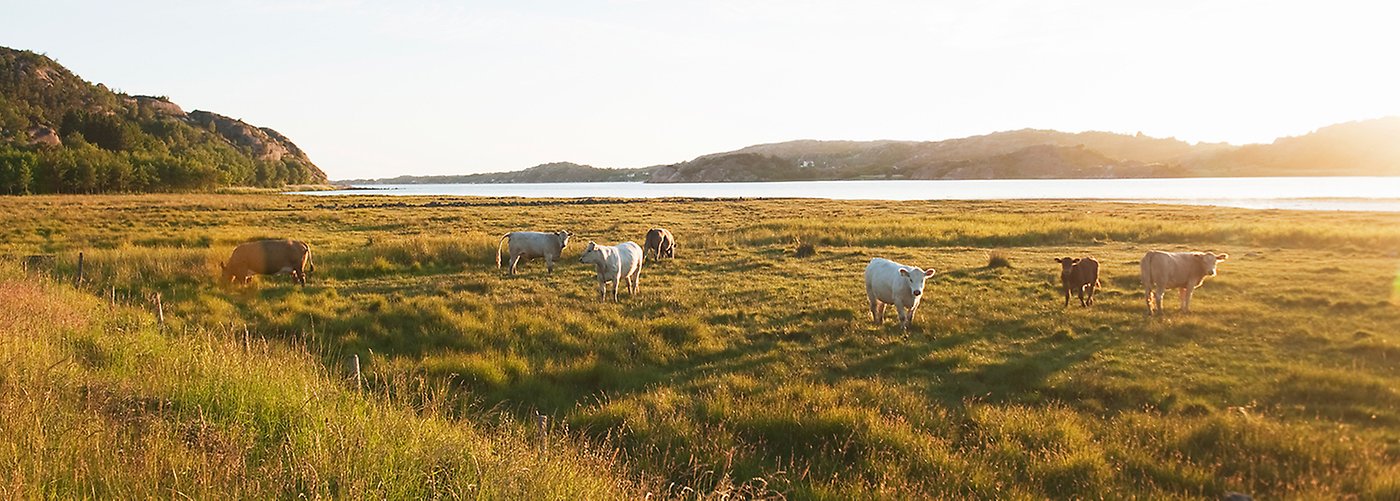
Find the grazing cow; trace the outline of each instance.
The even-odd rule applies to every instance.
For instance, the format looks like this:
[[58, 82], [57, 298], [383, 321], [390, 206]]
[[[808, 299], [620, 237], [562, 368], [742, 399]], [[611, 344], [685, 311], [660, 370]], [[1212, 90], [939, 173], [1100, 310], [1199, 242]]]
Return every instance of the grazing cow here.
[[630, 294], [635, 295], [638, 289], [643, 257], [642, 249], [635, 243], [630, 241], [614, 246], [602, 246], [590, 241], [580, 258], [581, 263], [595, 264], [597, 272], [599, 300], [606, 301], [607, 282], [613, 282], [613, 302], [618, 301], [618, 292], [624, 279]]
[[231, 282], [241, 279], [244, 284], [250, 282], [253, 275], [270, 275], [284, 273], [290, 273], [298, 285], [305, 286], [307, 274], [315, 271], [308, 244], [304, 242], [286, 239], [287, 240], [266, 240], [247, 242], [236, 247], [227, 263], [221, 265], [221, 279]]
[[1162, 302], [1165, 289], [1180, 289], [1181, 311], [1188, 312], [1193, 289], [1201, 287], [1206, 277], [1216, 276], [1217, 263], [1228, 259], [1228, 254], [1216, 254], [1208, 252], [1166, 252], [1153, 250], [1148, 252], [1141, 261], [1141, 281], [1146, 290], [1148, 311], [1149, 316], [1155, 312], [1162, 313]]
[[1099, 263], [1091, 257], [1079, 258], [1063, 257], [1054, 260], [1062, 265], [1062, 270], [1060, 275], [1062, 292], [1064, 296], [1064, 306], [1068, 307], [1072, 291], [1076, 292], [1083, 308], [1093, 304], [1095, 291], [1100, 287], [1098, 275]]
[[543, 257], [546, 261], [548, 272], [552, 274], [555, 260], [559, 258], [569, 239], [572, 234], [567, 231], [545, 232], [532, 232], [520, 231], [505, 234], [498, 243], [498, 252], [496, 256], [496, 262], [499, 269], [502, 265], [501, 258], [501, 246], [509, 239], [510, 275], [515, 275], [518, 265], [531, 259]]
[[873, 322], [877, 324], [882, 324], [886, 305], [892, 304], [896, 307], [901, 327], [907, 332], [921, 299], [926, 280], [937, 272], [933, 269], [925, 270], [915, 267], [910, 267], [882, 258], [873, 258], [865, 270], [865, 284]]
[[652, 252], [653, 260], [660, 260], [661, 257], [674, 258], [674, 254], [676, 246], [675, 240], [671, 232], [663, 228], [652, 228], [647, 233], [645, 239], [643, 248], [645, 257], [646, 252]]

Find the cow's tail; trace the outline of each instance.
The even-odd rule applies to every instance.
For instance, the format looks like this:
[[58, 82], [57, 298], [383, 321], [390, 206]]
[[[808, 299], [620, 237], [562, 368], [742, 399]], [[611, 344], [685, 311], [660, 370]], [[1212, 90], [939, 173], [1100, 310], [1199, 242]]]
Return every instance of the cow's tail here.
[[507, 233], [503, 235], [498, 243], [498, 251], [496, 255], [496, 262], [498, 269], [502, 266], [501, 256], [501, 252], [502, 248], [505, 243], [509, 238], [511, 234]]

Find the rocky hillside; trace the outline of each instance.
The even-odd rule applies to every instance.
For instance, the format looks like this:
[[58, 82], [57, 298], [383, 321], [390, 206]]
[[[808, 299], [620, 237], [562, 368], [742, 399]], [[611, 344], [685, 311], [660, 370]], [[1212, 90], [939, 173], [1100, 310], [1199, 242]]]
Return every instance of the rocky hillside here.
[[0, 47], [0, 194], [133, 192], [203, 190], [224, 186], [278, 187], [293, 184], [327, 183], [326, 175], [295, 144], [278, 132], [207, 111], [185, 112], [180, 106], [163, 97], [129, 95], [112, 91], [102, 84], [89, 83], [43, 54]]

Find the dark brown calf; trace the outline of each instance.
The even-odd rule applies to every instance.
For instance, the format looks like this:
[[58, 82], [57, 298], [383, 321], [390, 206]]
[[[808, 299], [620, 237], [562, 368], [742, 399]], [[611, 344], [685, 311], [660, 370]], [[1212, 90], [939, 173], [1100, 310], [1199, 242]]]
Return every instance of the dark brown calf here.
[[1063, 257], [1054, 260], [1062, 265], [1061, 278], [1061, 289], [1064, 296], [1064, 306], [1068, 307], [1072, 291], [1076, 292], [1082, 306], [1086, 307], [1094, 303], [1094, 293], [1100, 286], [1098, 275], [1099, 266], [1097, 261], [1091, 257], [1079, 258]]

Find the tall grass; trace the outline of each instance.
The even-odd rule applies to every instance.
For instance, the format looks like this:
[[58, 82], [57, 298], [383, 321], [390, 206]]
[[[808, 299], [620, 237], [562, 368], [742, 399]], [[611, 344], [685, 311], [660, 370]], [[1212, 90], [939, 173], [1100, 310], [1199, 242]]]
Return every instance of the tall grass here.
[[502, 426], [486, 428], [444, 417], [427, 405], [411, 411], [387, 397], [354, 392], [308, 352], [258, 338], [244, 339], [227, 332], [195, 331], [162, 336], [148, 313], [124, 306], [112, 307], [66, 286], [20, 278], [6, 268], [0, 274], [0, 411], [6, 418], [0, 429], [0, 498], [85, 497], [145, 498], [158, 497], [345, 497], [402, 498], [459, 497], [575, 499], [623, 496], [634, 483], [620, 474], [614, 456], [581, 447], [567, 433], [552, 437], [548, 444], [520, 427]]

